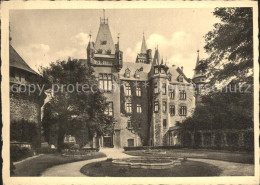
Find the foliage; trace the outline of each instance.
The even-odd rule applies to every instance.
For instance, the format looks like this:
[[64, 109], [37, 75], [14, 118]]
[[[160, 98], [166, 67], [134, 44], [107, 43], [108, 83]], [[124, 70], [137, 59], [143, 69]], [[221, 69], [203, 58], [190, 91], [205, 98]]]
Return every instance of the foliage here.
[[[77, 141], [78, 136], [86, 134], [89, 138], [93, 138], [94, 134], [101, 135], [106, 131], [111, 129], [113, 120], [110, 116], [104, 115], [104, 111], [107, 105], [106, 100], [102, 93], [96, 88], [90, 88], [93, 87], [97, 87], [97, 82], [95, 77], [93, 74], [93, 69], [89, 66], [87, 66], [75, 59], [70, 59], [69, 57], [68, 61], [62, 61], [52, 62], [48, 68], [41, 67], [40, 71], [46, 88], [49, 96], [49, 104], [44, 113], [47, 117], [45, 119], [47, 124], [51, 119], [50, 125], [54, 123], [57, 135], [58, 150], [61, 151], [64, 140], [64, 134], [74, 135]], [[48, 130], [51, 126], [44, 125], [44, 132], [47, 137], [49, 135]]]
[[27, 142], [32, 144], [35, 147], [37, 145], [37, 141], [38, 131], [37, 124], [33, 122], [32, 122], [22, 119], [23, 120], [16, 121], [12, 121], [10, 125], [10, 140], [13, 141]]
[[185, 130], [197, 130], [232, 129], [244, 129], [253, 128], [253, 93], [225, 93], [217, 92], [215, 93], [210, 93], [207, 95], [202, 96], [202, 105], [197, 105], [197, 106], [192, 117], [186, 119], [181, 125]]
[[252, 70], [253, 66], [253, 23], [252, 8], [235, 8], [216, 8], [213, 13], [216, 17], [220, 19], [219, 23], [214, 24], [214, 29], [206, 34], [205, 37], [206, 44], [204, 48], [209, 55], [209, 57], [205, 60], [201, 61], [201, 64], [195, 69], [198, 71], [207, 71], [212, 78], [211, 79], [212, 84], [226, 80], [228, 80], [234, 76], [238, 82], [244, 82], [253, 83], [252, 78], [253, 74], [248, 75], [250, 70]]
[[22, 148], [18, 146], [11, 146], [10, 149], [10, 160], [14, 162], [19, 161], [28, 157], [33, 156], [33, 151], [28, 148]]

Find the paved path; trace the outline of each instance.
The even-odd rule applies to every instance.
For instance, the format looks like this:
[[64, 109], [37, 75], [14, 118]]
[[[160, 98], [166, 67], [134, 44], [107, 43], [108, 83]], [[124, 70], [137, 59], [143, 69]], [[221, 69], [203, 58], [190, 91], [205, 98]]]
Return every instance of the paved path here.
[[105, 153], [107, 157], [99, 158], [95, 159], [87, 160], [65, 164], [59, 165], [49, 168], [42, 173], [42, 176], [60, 176], [74, 177], [85, 176], [80, 171], [80, 170], [84, 165], [95, 162], [107, 160], [105, 159], [110, 158], [116, 159], [123, 158], [135, 157], [136, 156], [131, 156], [124, 153], [123, 154], [123, 149], [122, 149], [104, 148], [106, 149], [102, 149], [99, 151]]
[[[42, 173], [42, 176], [65, 176], [70, 177], [85, 176], [80, 171], [80, 170], [84, 165], [95, 162], [107, 160], [105, 159], [110, 158], [117, 159], [121, 158], [138, 157], [136, 156], [131, 156], [124, 153], [123, 154], [123, 149], [114, 149], [110, 148], [112, 149], [102, 149], [99, 151], [104, 153], [108, 156], [106, 157], [95, 159], [76, 162], [60, 165], [55, 166], [48, 169]], [[188, 160], [203, 162], [208, 163], [214, 165], [218, 167], [222, 170], [220, 176], [249, 176], [254, 175], [254, 165], [252, 164], [246, 164], [230, 162], [215, 160], [206, 159], [202, 159], [188, 158]]]

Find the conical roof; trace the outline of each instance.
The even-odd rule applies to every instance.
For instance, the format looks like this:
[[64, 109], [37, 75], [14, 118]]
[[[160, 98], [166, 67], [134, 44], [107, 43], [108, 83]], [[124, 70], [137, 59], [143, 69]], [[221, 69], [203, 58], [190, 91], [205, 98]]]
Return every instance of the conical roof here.
[[37, 74], [34, 70], [30, 68], [30, 67], [21, 57], [10, 44], [9, 51], [9, 59], [10, 57], [9, 61], [10, 67], [14, 67], [17, 68], [30, 72], [34, 74]]
[[97, 51], [101, 49], [102, 51], [102, 52], [110, 50], [111, 52], [111, 54], [115, 54], [115, 47], [110, 30], [107, 19], [103, 19], [105, 20], [101, 20], [100, 25], [96, 39], [95, 46], [95, 48]]
[[[205, 75], [201, 72], [198, 72], [195, 70], [193, 78], [195, 78]], [[196, 69], [199, 64], [200, 60], [199, 59], [199, 50], [197, 50], [198, 55], [197, 53], [197, 59], [195, 69]]]
[[141, 52], [139, 53], [146, 54], [147, 50], [147, 47], [144, 35], [143, 36], [142, 44], [141, 48]]
[[158, 48], [155, 50], [155, 52], [153, 60], [153, 65], [159, 65], [160, 61], [160, 56]]

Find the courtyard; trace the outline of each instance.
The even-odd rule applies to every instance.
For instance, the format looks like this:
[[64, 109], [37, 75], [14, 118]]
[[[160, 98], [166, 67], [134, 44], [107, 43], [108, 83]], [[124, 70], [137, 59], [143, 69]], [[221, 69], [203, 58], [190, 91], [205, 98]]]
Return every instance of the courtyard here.
[[[35, 158], [30, 159], [15, 165], [15, 176], [71, 176], [79, 176], [83, 177], [85, 176], [102, 177], [106, 176], [115, 177], [154, 177], [158, 176], [165, 177], [180, 177], [187, 176], [185, 177], [208, 176], [254, 176], [254, 153], [219, 151], [213, 150], [186, 149], [166, 150], [149, 150], [129, 151], [125, 152], [121, 149], [108, 148], [104, 148], [97, 152], [91, 153], [87, 156], [79, 158], [73, 157], [65, 157], [58, 154], [45, 154]], [[132, 168], [129, 166], [118, 166], [113, 164], [113, 160], [130, 160], [132, 161], [142, 159], [148, 160], [148, 163], [153, 162], [179, 159], [180, 163], [179, 165], [173, 165], [172, 167], [164, 169], [152, 169]]]

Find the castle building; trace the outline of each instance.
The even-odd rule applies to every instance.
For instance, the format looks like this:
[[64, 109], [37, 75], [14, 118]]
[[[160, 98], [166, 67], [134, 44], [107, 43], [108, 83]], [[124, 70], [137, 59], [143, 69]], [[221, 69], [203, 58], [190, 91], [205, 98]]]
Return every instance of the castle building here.
[[[205, 95], [205, 88], [207, 84], [206, 79], [206, 74], [204, 72], [200, 71], [195, 71], [194, 75], [192, 80], [195, 85], [195, 93], [196, 101], [196, 105], [200, 105], [202, 104], [202, 100], [201, 97], [204, 93]], [[197, 50], [197, 59], [195, 69], [199, 66], [200, 59], [199, 58], [199, 50]]]
[[[9, 60], [10, 68], [10, 122], [30, 122], [35, 124], [37, 129], [37, 133], [35, 138], [33, 138], [33, 143], [32, 143], [34, 147], [41, 147], [41, 108], [43, 104], [46, 97], [44, 93], [40, 95], [37, 91], [28, 95], [28, 89], [30, 84], [38, 83], [35, 81], [39, 76], [21, 57], [10, 44], [9, 50], [10, 62]], [[17, 141], [20, 142], [22, 141]]]
[[104, 17], [100, 19], [100, 25], [95, 42], [92, 41], [91, 34], [87, 49], [87, 59], [79, 60], [93, 67], [95, 75], [99, 83], [99, 88], [103, 91], [109, 105], [105, 113], [114, 117], [114, 131], [105, 135], [100, 138], [94, 138], [94, 146], [99, 145], [102, 147], [114, 147], [137, 146], [149, 145], [153, 146], [168, 145], [180, 145], [181, 142], [178, 130], [178, 123], [180, 123], [188, 117], [192, 115], [195, 107], [195, 95], [193, 81], [185, 76], [183, 69], [174, 65], [168, 66], [165, 61], [161, 58], [158, 47], [155, 50], [154, 56], [152, 58], [152, 50], [147, 48], [144, 34], [143, 36], [141, 49], [137, 56], [135, 61], [123, 61], [123, 53], [120, 49], [120, 40], [119, 36], [116, 44], [114, 44], [108, 23], [108, 19]]

